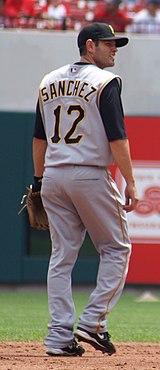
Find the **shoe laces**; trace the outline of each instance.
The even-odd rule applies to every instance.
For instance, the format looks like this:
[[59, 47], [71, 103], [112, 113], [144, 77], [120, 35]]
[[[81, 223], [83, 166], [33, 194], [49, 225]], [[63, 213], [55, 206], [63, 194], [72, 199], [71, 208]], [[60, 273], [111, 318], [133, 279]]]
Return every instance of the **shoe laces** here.
[[76, 349], [80, 346], [79, 345], [76, 340], [75, 338], [74, 338], [70, 346], [68, 346], [72, 349]]

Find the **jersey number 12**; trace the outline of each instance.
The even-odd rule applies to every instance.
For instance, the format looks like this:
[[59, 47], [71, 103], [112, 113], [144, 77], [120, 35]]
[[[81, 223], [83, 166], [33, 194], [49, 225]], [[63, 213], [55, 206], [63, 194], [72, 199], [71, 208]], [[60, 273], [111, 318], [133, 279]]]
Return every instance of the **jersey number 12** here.
[[[83, 135], [79, 135], [75, 137], [73, 137], [73, 133], [74, 134], [79, 123], [83, 120], [84, 116], [84, 109], [79, 105], [70, 105], [67, 110], [67, 114], [71, 116], [73, 112], [77, 112], [77, 116], [72, 122], [71, 128], [69, 130], [63, 138], [67, 145], [68, 144], [73, 144], [78, 143], [81, 139]], [[57, 144], [62, 138], [60, 135], [61, 115], [62, 106], [60, 105], [59, 105], [54, 109], [55, 123], [54, 130], [54, 134], [51, 138], [52, 143], [56, 143]]]

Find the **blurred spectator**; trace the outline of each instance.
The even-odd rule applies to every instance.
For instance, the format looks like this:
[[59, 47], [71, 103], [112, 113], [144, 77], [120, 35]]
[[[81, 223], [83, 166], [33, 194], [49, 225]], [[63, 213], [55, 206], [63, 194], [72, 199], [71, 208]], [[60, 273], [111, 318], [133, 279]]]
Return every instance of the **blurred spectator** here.
[[52, 0], [47, 0], [46, 6], [44, 7], [43, 12], [43, 16], [47, 18], [63, 19], [67, 17], [69, 14], [70, 9], [69, 4], [69, 2]]
[[134, 13], [136, 13], [145, 8], [146, 4], [146, 1], [144, 0], [134, 0], [134, 6], [133, 10], [134, 8]]
[[[66, 18], [69, 16], [70, 12], [70, 6], [68, 1], [63, 1], [57, 0], [59, 1], [53, 0], [47, 0], [46, 7], [45, 5], [42, 12], [42, 16], [45, 20], [46, 18], [45, 24], [45, 28], [59, 28], [57, 27], [58, 25], [60, 29], [65, 29], [66, 27]], [[61, 22], [56, 22], [59, 21]]]
[[5, 19], [5, 27], [13, 27], [32, 28], [36, 27], [36, 17], [41, 17], [41, 13], [42, 7], [39, 2], [39, 0], [6, 0], [4, 9]]
[[123, 1], [120, 6], [120, 8], [124, 10], [132, 17], [134, 14], [135, 13], [141, 10], [142, 9], [144, 9], [145, 5], [145, 0], [123, 0]]
[[146, 4], [145, 8], [134, 14], [133, 18], [133, 22], [132, 25], [127, 28], [127, 31], [131, 32], [142, 33], [160, 33], [160, 7], [159, 9], [160, 4], [160, 0], [146, 0]]
[[108, 1], [103, 1], [105, 2], [100, 5], [98, 4], [94, 14], [94, 21], [105, 22], [111, 24], [116, 32], [125, 32], [125, 30], [126, 26], [130, 24], [132, 20], [132, 19], [126, 11], [122, 9], [120, 9], [121, 0], [106, 0]]
[[69, 12], [69, 1], [65, 1], [45, 0], [6, 0], [5, 9], [6, 27], [30, 27], [46, 28], [46, 24], [45, 24], [39, 20], [45, 18], [60, 20], [64, 20]]
[[2, 21], [3, 24], [4, 9], [4, 0], [0, 0], [0, 25]]
[[4, 0], [0, 0], [0, 29], [3, 29], [4, 27]]
[[5, 5], [5, 15], [9, 17], [27, 16], [29, 16], [31, 17], [35, 15], [34, 6], [34, 0], [6, 0]]

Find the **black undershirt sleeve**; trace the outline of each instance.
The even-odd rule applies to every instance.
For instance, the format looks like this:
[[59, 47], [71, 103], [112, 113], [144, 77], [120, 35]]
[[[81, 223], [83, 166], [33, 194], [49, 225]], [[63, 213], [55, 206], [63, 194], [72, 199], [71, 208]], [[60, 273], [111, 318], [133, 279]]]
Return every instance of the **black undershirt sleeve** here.
[[38, 98], [36, 109], [35, 125], [34, 128], [34, 137], [39, 138], [37, 139], [47, 140], [46, 137], [46, 136], [43, 123], [41, 114], [39, 106], [39, 100]]
[[114, 78], [103, 90], [100, 97], [100, 111], [101, 117], [103, 122], [107, 137], [109, 142], [121, 139], [123, 139], [127, 138], [126, 130], [124, 122], [124, 117], [123, 110], [120, 93], [121, 93], [121, 88], [116, 78]]

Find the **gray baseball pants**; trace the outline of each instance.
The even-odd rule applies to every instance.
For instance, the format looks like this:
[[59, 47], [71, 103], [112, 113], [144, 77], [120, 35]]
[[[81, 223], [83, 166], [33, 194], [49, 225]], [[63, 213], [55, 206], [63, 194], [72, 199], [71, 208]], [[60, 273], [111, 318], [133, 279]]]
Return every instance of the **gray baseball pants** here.
[[99, 254], [100, 258], [96, 287], [90, 295], [88, 303], [79, 319], [78, 325], [83, 328], [93, 332], [99, 332], [104, 333], [107, 329], [107, 315], [116, 304], [122, 292], [126, 278], [131, 250], [131, 245], [128, 233], [126, 214], [122, 207], [122, 199], [115, 183], [111, 177], [109, 171], [100, 167], [92, 167], [84, 166], [69, 165], [61, 167], [45, 169], [42, 185], [42, 200], [48, 216], [50, 228], [50, 232], [52, 244], [52, 252], [49, 265], [47, 286], [48, 292], [48, 301], [51, 320], [48, 326], [49, 332], [45, 339], [45, 343], [47, 347], [60, 348], [67, 347], [73, 338], [73, 333], [76, 316], [74, 304], [72, 296], [72, 286], [71, 275], [87, 230], [93, 243]]

